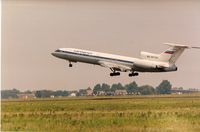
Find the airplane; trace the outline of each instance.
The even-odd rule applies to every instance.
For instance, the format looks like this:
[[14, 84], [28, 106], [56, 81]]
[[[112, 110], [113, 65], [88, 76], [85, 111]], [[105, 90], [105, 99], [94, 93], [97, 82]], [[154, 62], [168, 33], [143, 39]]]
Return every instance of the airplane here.
[[117, 55], [111, 54], [92, 51], [79, 49], [71, 48], [60, 48], [55, 51], [56, 52], [50, 53], [55, 57], [69, 61], [69, 67], [72, 67], [72, 62], [79, 62], [92, 64], [99, 65], [103, 67], [110, 68], [111, 71], [110, 76], [119, 76], [121, 71], [122, 72], [129, 72], [129, 77], [136, 76], [140, 75], [139, 74], [138, 72], [168, 72], [177, 71], [177, 67], [175, 63], [185, 49], [194, 48], [200, 49], [200, 47], [192, 47], [185, 45], [170, 43], [163, 43], [165, 44], [169, 46], [170, 46], [170, 48], [160, 54], [156, 54], [147, 52], [141, 52], [141, 58], [135, 58]]

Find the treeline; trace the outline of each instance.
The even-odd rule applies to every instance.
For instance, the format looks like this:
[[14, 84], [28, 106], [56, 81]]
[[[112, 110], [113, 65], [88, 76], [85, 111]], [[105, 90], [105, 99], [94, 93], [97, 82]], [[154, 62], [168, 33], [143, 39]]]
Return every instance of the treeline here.
[[15, 98], [19, 97], [17, 96], [20, 92], [20, 91], [16, 89], [11, 89], [13, 90], [2, 90], [1, 93], [1, 97], [2, 99], [11, 98]]
[[63, 90], [65, 91], [59, 90], [55, 91], [49, 90], [40, 90], [35, 92], [35, 96], [39, 98], [52, 97], [56, 97], [63, 96], [61, 97], [68, 96], [69, 95], [69, 91]]
[[[143, 95], [162, 94], [170, 94], [171, 92], [172, 85], [171, 84], [168, 80], [164, 80], [156, 87], [155, 88], [149, 85], [138, 86], [136, 82], [135, 81], [130, 83], [123, 86], [121, 83], [113, 84], [111, 86], [105, 83], [95, 85], [93, 89], [89, 89], [91, 90], [89, 91], [93, 93], [89, 95], [98, 95], [103, 92], [104, 94], [102, 95], [107, 95], [107, 96], [111, 95], [115, 95], [115, 92], [118, 91], [126, 91], [126, 94], [129, 95], [136, 95], [140, 94]], [[73, 93], [77, 95], [75, 96], [83, 96], [88, 95], [88, 90], [86, 89], [81, 89], [77, 91], [74, 91], [58, 90], [57, 91], [47, 90], [30, 91], [20, 92], [20, 91], [16, 89], [11, 89], [13, 90], [2, 90], [1, 93], [1, 97], [2, 99], [11, 98], [17, 98], [21, 96], [21, 95], [25, 95], [27, 96], [31, 94], [38, 98], [53, 97], [63, 97], [71, 95]]]
[[93, 92], [94, 94], [98, 94], [98, 92], [103, 91], [106, 93], [112, 93], [116, 91], [117, 90], [126, 90], [126, 91], [128, 95], [139, 94], [145, 95], [160, 94], [170, 94], [171, 92], [172, 87], [171, 83], [167, 80], [163, 80], [158, 86], [154, 88], [153, 86], [148, 85], [138, 86], [136, 82], [135, 81], [125, 85], [124, 87], [121, 83], [111, 85], [111, 86], [107, 84], [103, 83], [102, 85], [100, 84], [98, 84], [94, 87]]

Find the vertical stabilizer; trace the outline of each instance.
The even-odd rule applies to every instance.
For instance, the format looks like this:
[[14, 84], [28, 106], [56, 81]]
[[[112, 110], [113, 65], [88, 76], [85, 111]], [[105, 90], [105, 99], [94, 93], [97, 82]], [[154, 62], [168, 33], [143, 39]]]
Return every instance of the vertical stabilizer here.
[[171, 47], [165, 51], [164, 52], [160, 54], [159, 59], [159, 60], [164, 62], [168, 62], [172, 64], [174, 64], [183, 52], [185, 49], [189, 48], [191, 48], [185, 45], [176, 44], [168, 43], [164, 43], [169, 46]]

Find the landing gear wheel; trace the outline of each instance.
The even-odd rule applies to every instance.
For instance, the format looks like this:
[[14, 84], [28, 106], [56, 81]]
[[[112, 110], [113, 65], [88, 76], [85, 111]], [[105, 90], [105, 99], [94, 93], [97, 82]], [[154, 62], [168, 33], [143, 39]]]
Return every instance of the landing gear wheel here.
[[130, 72], [129, 77], [132, 77], [134, 75], [131, 73]]
[[74, 66], [70, 63], [69, 66], [70, 67]]
[[134, 76], [138, 76], [140, 74], [138, 73], [134, 73]]
[[119, 76], [120, 74], [120, 72], [114, 72], [109, 74], [111, 75], [109, 76]]
[[115, 73], [116, 76], [119, 76], [120, 74], [120, 72]]
[[116, 72], [115, 69], [111, 68], [109, 69], [113, 72], [109, 74], [111, 75], [109, 76], [119, 76], [120, 74], [120, 72]]
[[131, 73], [130, 72], [129, 77], [135, 76], [138, 76], [140, 74], [138, 73]]

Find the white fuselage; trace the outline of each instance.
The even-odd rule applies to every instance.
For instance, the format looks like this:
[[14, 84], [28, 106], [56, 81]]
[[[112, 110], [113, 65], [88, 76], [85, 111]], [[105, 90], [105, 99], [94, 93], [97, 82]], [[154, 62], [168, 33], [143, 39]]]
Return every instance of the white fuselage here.
[[57, 57], [63, 59], [67, 60], [71, 62], [81, 62], [99, 65], [101, 65], [100, 61], [101, 62], [106, 62], [119, 65], [121, 66], [122, 65], [128, 67], [133, 71], [146, 72], [161, 72], [174, 71], [178, 69], [176, 68], [171, 68], [170, 64], [166, 62], [155, 61], [143, 59], [134, 58], [123, 56], [110, 54], [97, 52], [85, 50], [70, 48], [59, 48], [59, 49], [52, 53], [52, 55]]

